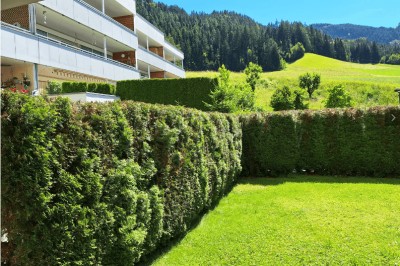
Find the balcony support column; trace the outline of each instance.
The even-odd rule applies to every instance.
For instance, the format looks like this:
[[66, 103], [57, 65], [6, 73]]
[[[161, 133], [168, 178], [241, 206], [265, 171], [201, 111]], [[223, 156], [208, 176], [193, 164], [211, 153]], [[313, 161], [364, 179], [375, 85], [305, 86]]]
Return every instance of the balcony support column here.
[[148, 77], [150, 80], [151, 76], [150, 65], [148, 65]]
[[39, 86], [38, 69], [38, 65], [39, 64], [35, 63], [33, 65], [33, 95], [39, 95]]
[[28, 8], [29, 16], [29, 29], [32, 34], [36, 34], [36, 8], [35, 4], [29, 4]]
[[105, 14], [105, 0], [101, 0], [102, 2], [102, 13]]
[[149, 39], [146, 35], [146, 48], [149, 52]]
[[107, 40], [105, 36], [103, 36], [103, 40], [104, 54], [104, 58], [107, 59]]

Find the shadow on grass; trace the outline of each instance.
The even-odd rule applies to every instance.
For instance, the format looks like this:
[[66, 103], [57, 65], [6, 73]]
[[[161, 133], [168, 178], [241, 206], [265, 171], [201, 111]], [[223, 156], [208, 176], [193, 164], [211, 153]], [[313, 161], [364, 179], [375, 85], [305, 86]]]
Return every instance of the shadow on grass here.
[[308, 175], [301, 175], [297, 174], [295, 175], [291, 175], [284, 177], [271, 177], [261, 178], [245, 177], [240, 179], [238, 184], [261, 185], [269, 186], [276, 185], [281, 185], [287, 183], [324, 183], [341, 184], [339, 183], [348, 184], [385, 184], [400, 185], [400, 177], [388, 177], [384, 178], [368, 177], [358, 177], [336, 176], [330, 176]]
[[196, 218], [194, 220], [188, 230], [183, 234], [172, 239], [166, 244], [164, 246], [160, 246], [153, 252], [143, 257], [136, 265], [143, 266], [147, 266], [151, 265], [164, 255], [171, 251], [175, 246], [179, 245], [182, 240], [193, 230], [196, 229], [206, 215], [216, 209], [221, 201], [223, 199], [228, 196], [237, 185], [241, 183], [239, 178], [238, 183], [229, 188], [225, 195], [221, 198], [215, 203], [207, 210], [202, 213]]

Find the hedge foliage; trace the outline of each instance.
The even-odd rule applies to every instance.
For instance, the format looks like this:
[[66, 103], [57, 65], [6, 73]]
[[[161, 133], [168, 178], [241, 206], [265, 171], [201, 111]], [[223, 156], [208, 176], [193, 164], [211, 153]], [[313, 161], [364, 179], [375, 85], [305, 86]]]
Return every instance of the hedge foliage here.
[[115, 85], [107, 83], [97, 83], [75, 82], [62, 82], [61, 85], [61, 91], [52, 88], [57, 86], [57, 82], [55, 81], [51, 81], [53, 82], [49, 82], [48, 89], [49, 87], [48, 93], [50, 94], [69, 93], [90, 92], [98, 93], [103, 94], [109, 94], [114, 95], [116, 90], [116, 89]]
[[172, 105], [180, 105], [201, 110], [207, 111], [210, 109], [204, 103], [211, 103], [210, 93], [215, 90], [218, 85], [218, 79], [202, 78], [188, 78], [186, 79], [153, 79], [131, 80], [117, 82], [117, 86], [116, 95], [120, 97], [123, 100], [132, 100], [141, 102], [161, 104]]
[[2, 187], [2, 230], [7, 233], [9, 242], [3, 248], [3, 258], [9, 265], [132, 265], [141, 258], [172, 238], [186, 232], [193, 221], [217, 202], [232, 186], [241, 170], [241, 130], [239, 121], [235, 116], [213, 113], [209, 114], [179, 107], [169, 107], [129, 102], [121, 102], [106, 104], [72, 104], [62, 97], [50, 102], [42, 98], [2, 92], [1, 112], [2, 140]]
[[329, 109], [321, 111], [284, 112], [268, 114], [254, 114], [241, 117], [243, 133], [243, 157], [242, 162], [244, 176], [258, 176], [288, 174], [293, 171], [332, 175], [390, 176], [391, 175], [400, 175], [400, 107], [376, 107], [365, 110], [355, 109]]

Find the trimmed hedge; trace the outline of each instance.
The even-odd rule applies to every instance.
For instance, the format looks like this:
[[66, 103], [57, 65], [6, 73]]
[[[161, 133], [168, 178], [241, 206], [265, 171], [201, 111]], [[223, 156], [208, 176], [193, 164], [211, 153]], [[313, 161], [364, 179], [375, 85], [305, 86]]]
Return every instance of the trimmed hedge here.
[[241, 117], [243, 133], [243, 155], [242, 162], [244, 176], [257, 176], [289, 174], [293, 171], [332, 175], [390, 176], [391, 175], [400, 175], [400, 107], [376, 107], [365, 110], [353, 109], [330, 109], [319, 111], [286, 112], [267, 114], [254, 114]]
[[[96, 83], [76, 82], [64, 82], [61, 84], [61, 93], [72, 93], [87, 92], [91, 92], [103, 94], [108, 94], [115, 95], [116, 88], [115, 85], [107, 83]], [[55, 94], [60, 93], [60, 92], [48, 92], [51, 94]]]
[[239, 120], [233, 116], [214, 113], [209, 114], [179, 107], [169, 107], [129, 102], [119, 102], [107, 104], [72, 104], [65, 98], [48, 101], [41, 97], [30, 97], [18, 94], [2, 93], [1, 109], [2, 143], [2, 187], [2, 230], [7, 233], [9, 243], [3, 246], [3, 260], [12, 265], [131, 265], [171, 239], [187, 231], [193, 221], [217, 202], [231, 188], [240, 172], [241, 142], [242, 135]]
[[82, 92], [86, 92], [87, 90], [87, 83], [83, 82], [63, 82], [62, 85], [62, 93], [69, 93]]
[[204, 105], [211, 102], [210, 94], [218, 85], [218, 79], [202, 78], [188, 78], [184, 79], [153, 79], [131, 80], [117, 82], [117, 86], [116, 95], [120, 97], [123, 100], [132, 100], [141, 102], [171, 105], [180, 105], [206, 111], [210, 110]]

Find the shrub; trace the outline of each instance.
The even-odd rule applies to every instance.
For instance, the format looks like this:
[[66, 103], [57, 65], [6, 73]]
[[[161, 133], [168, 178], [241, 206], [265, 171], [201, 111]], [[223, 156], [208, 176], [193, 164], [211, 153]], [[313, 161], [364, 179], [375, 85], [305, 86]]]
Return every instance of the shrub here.
[[[285, 112], [268, 114], [246, 115], [241, 116], [243, 135], [243, 176], [261, 176], [281, 174], [287, 174], [295, 170], [327, 175], [395, 176], [400, 174], [400, 139], [399, 135], [400, 129], [400, 107], [376, 107], [365, 110], [351, 109], [330, 109], [319, 111]], [[393, 120], [393, 116], [398, 118]]]
[[254, 92], [256, 88], [256, 85], [260, 78], [260, 73], [262, 73], [262, 67], [254, 63], [250, 62], [249, 64], [244, 71], [246, 75], [246, 81], [250, 86], [253, 91]]
[[205, 105], [211, 110], [226, 113], [232, 113], [242, 111], [250, 111], [254, 109], [255, 97], [254, 92], [248, 84], [237, 84], [233, 85], [230, 80], [230, 71], [227, 70], [223, 64], [219, 69], [219, 73], [218, 82], [219, 86], [213, 91], [210, 93], [211, 103]]
[[48, 94], [60, 94], [62, 91], [62, 83], [57, 81], [48, 81], [46, 88]]
[[254, 110], [255, 98], [254, 92], [249, 84], [232, 84], [230, 80], [230, 71], [227, 70], [224, 65], [218, 69], [220, 73], [218, 78], [218, 82], [219, 86], [210, 93], [211, 103], [206, 105], [210, 110], [222, 112], [227, 113], [232, 113], [237, 112], [250, 111]]
[[293, 106], [295, 110], [303, 110], [308, 109], [308, 104], [304, 103], [305, 99], [303, 91], [299, 90], [294, 90], [293, 94], [294, 94]]
[[1, 93], [2, 127], [2, 187], [2, 232], [8, 234], [7, 255], [1, 258], [9, 264], [22, 265], [132, 265], [170, 239], [186, 232], [194, 220], [216, 203], [232, 186], [241, 170], [241, 129], [238, 119], [233, 116], [214, 113], [209, 114], [194, 110], [129, 102], [119, 102], [108, 104], [71, 104], [65, 97], [49, 101], [41, 97], [31, 97], [10, 93]]
[[111, 95], [115, 94], [115, 85], [107, 83], [90, 83], [89, 82], [87, 91], [90, 92], [98, 93], [103, 94], [111, 94]]
[[71, 93], [82, 92], [86, 92], [88, 88], [87, 87], [87, 83], [83, 82], [63, 82], [62, 85], [62, 93]]
[[217, 79], [201, 78], [189, 78], [187, 79], [156, 79], [134, 80], [121, 81], [117, 82], [116, 94], [123, 100], [132, 100], [141, 102], [171, 105], [180, 105], [207, 111], [208, 109], [205, 103], [211, 103], [210, 94], [218, 86]]
[[328, 90], [329, 94], [327, 99], [325, 103], [325, 107], [328, 108], [340, 108], [351, 107], [352, 105], [352, 99], [348, 93], [342, 86], [338, 85], [333, 88]]
[[283, 86], [282, 88], [278, 88], [274, 93], [271, 98], [270, 106], [275, 110], [273, 111], [290, 110], [294, 108], [292, 94], [288, 86]]

